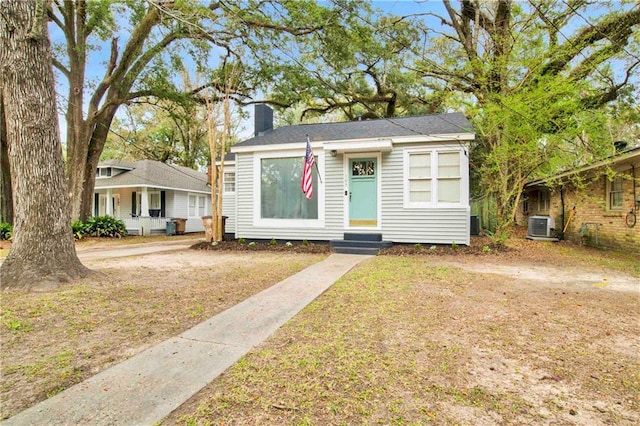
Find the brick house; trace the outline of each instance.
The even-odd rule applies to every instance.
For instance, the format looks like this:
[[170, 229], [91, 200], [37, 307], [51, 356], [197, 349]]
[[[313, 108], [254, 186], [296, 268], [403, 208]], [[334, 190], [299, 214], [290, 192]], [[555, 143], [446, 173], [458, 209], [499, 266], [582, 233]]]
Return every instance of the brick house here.
[[619, 152], [612, 156], [594, 163], [544, 179], [531, 182], [525, 185], [521, 203], [516, 219], [518, 225], [527, 226], [528, 218], [533, 215], [548, 216], [555, 220], [555, 235], [579, 243], [628, 252], [640, 253], [640, 188], [640, 146]]

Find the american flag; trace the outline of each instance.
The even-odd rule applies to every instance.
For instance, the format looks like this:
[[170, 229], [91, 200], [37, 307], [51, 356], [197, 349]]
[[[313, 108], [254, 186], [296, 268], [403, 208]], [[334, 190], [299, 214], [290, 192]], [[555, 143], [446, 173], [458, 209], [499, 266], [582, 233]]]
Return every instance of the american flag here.
[[315, 163], [315, 159], [311, 148], [310, 141], [309, 137], [307, 137], [306, 154], [305, 153], [303, 173], [301, 184], [301, 188], [303, 193], [307, 199], [312, 199], [313, 195], [312, 169]]

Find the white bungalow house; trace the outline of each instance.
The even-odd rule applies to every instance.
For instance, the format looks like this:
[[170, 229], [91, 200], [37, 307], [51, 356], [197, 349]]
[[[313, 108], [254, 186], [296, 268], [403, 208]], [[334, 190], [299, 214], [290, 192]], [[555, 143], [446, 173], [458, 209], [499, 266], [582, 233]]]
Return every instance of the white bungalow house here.
[[125, 221], [128, 233], [144, 235], [166, 232], [167, 222], [173, 219], [184, 219], [177, 221], [178, 232], [200, 232], [204, 230], [201, 217], [211, 213], [211, 189], [207, 182], [207, 175], [192, 169], [151, 160], [142, 160], [133, 162], [118, 160], [109, 160], [98, 164], [95, 181], [93, 215], [110, 215]]
[[[222, 213], [229, 216], [236, 215], [232, 231], [238, 239], [331, 240], [349, 239], [386, 241], [403, 243], [470, 244], [469, 167], [469, 144], [474, 138], [472, 127], [464, 115], [457, 113], [362, 121], [285, 126], [273, 129], [271, 109], [258, 104], [255, 115], [255, 136], [232, 147], [230, 151], [235, 154], [235, 204]], [[301, 181], [307, 136], [310, 140], [317, 166], [313, 171], [313, 197], [307, 200], [301, 190]]]

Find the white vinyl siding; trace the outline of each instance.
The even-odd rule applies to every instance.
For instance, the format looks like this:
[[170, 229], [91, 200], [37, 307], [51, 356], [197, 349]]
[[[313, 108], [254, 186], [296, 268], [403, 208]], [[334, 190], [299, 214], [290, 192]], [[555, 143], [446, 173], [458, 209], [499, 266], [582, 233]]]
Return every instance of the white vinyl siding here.
[[[454, 241], [458, 244], [470, 244], [469, 227], [470, 208], [468, 201], [468, 160], [461, 145], [432, 143], [423, 145], [413, 144], [382, 155], [382, 207], [383, 239], [401, 243], [444, 244], [450, 244]], [[439, 191], [437, 176], [433, 176], [431, 203], [423, 203], [422, 207], [408, 206], [407, 176], [410, 176], [407, 156], [409, 152], [421, 154], [430, 154], [432, 176], [440, 171], [448, 176], [442, 181], [456, 181], [448, 178], [459, 178], [459, 201], [455, 203], [449, 202], [437, 202]], [[459, 168], [451, 164], [454, 156], [445, 156], [445, 161], [439, 171], [433, 157], [441, 153], [455, 153], [459, 155]]]
[[227, 217], [225, 225], [225, 233], [235, 234], [236, 230], [237, 217], [236, 210], [236, 174], [234, 162], [229, 164], [225, 164], [225, 168], [223, 180], [224, 188], [222, 206], [222, 214]]
[[[255, 162], [260, 154], [246, 153], [238, 153], [236, 157], [236, 206], [237, 218], [235, 232], [236, 238], [261, 239], [301, 240], [305, 239], [310, 241], [319, 240], [326, 241], [331, 239], [342, 238], [344, 230], [343, 225], [344, 218], [342, 209], [345, 196], [343, 161], [342, 156], [333, 157], [325, 156], [323, 151], [314, 146], [313, 150], [319, 167], [322, 180], [314, 190], [314, 197], [319, 196], [319, 220], [302, 220], [276, 219], [264, 221], [259, 219], [260, 205], [256, 200], [255, 191], [261, 191], [254, 175]], [[300, 150], [286, 153], [297, 157], [302, 164], [304, 154], [304, 145]], [[271, 153], [271, 157], [281, 157], [283, 152]]]
[[[464, 146], [452, 140], [448, 143], [425, 143], [405, 144], [395, 147], [393, 151], [381, 153], [379, 157], [380, 201], [380, 229], [383, 239], [400, 243], [450, 244], [454, 241], [458, 244], [469, 244], [469, 218], [470, 210], [468, 200], [468, 160], [464, 152]], [[342, 239], [346, 230], [345, 219], [347, 202], [348, 176], [345, 160], [346, 154], [339, 153], [335, 158], [314, 146], [314, 153], [317, 157], [322, 181], [318, 186], [322, 188], [322, 197], [319, 201], [319, 215], [324, 215], [322, 226], [307, 226], [299, 221], [282, 219], [278, 225], [266, 224], [254, 219], [260, 214], [260, 205], [255, 194], [260, 191], [259, 182], [254, 172], [260, 168], [255, 166], [260, 157], [258, 153], [238, 153], [236, 159], [236, 186], [235, 211], [237, 215], [235, 230], [235, 238], [294, 240], [321, 240]], [[406, 149], [417, 151], [431, 155], [435, 152], [455, 153], [459, 154], [459, 166], [457, 170], [452, 166], [448, 171], [451, 182], [459, 178], [459, 199], [457, 203], [431, 201], [426, 208], [405, 208], [405, 175], [408, 171], [408, 164], [404, 161]], [[294, 154], [302, 162], [304, 147]], [[430, 173], [437, 172], [437, 165], [430, 164]], [[426, 174], [426, 170], [418, 168], [416, 172], [419, 180], [420, 173]], [[273, 157], [282, 156], [282, 153], [268, 153]], [[431, 197], [436, 197], [438, 190], [432, 190]], [[318, 192], [314, 186], [315, 197]]]

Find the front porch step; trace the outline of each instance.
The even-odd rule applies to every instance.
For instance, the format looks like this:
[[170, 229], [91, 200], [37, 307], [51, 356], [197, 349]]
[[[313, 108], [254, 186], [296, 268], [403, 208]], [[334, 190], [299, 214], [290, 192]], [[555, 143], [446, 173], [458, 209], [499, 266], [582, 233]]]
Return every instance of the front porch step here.
[[366, 241], [371, 241], [382, 242], [382, 233], [361, 233], [347, 232], [343, 234], [343, 240]]
[[380, 249], [393, 246], [391, 241], [382, 241], [382, 234], [376, 234], [350, 233], [344, 233], [344, 240], [331, 240], [330, 245], [333, 252], [351, 254], [377, 255]]
[[365, 255], [373, 255], [375, 256], [379, 254], [379, 249], [377, 248], [350, 247], [349, 247], [333, 247], [332, 249], [334, 253], [350, 254]]

